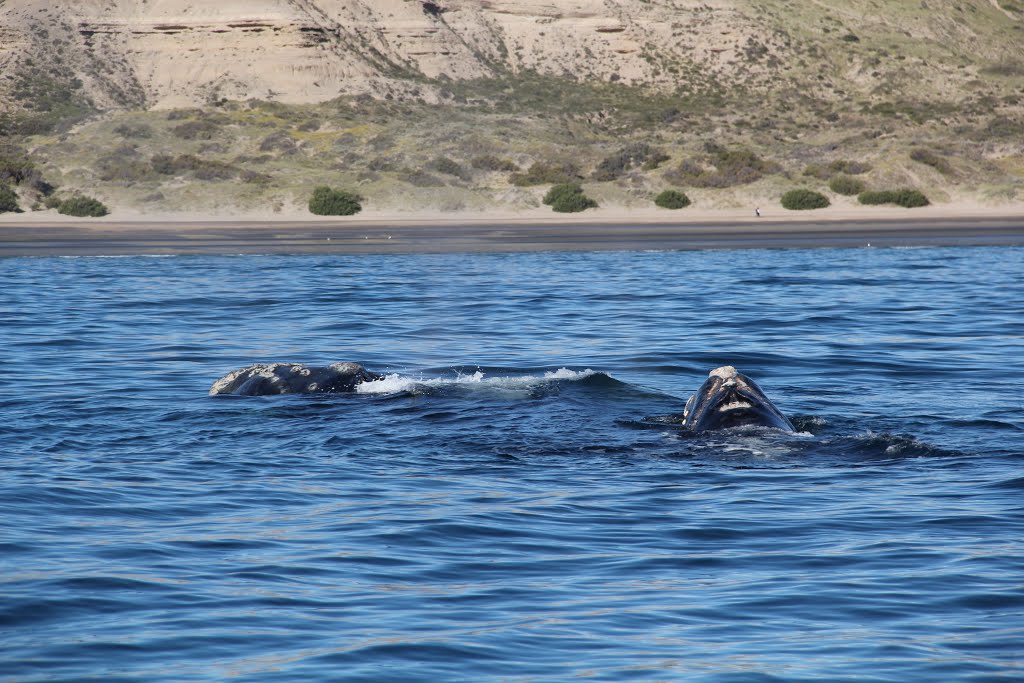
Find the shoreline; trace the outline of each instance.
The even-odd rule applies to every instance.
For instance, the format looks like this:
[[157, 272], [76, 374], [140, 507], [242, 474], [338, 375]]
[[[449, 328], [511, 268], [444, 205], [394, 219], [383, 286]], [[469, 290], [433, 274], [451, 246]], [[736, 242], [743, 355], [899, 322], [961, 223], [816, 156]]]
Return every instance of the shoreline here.
[[543, 211], [515, 213], [414, 214], [374, 212], [348, 218], [322, 218], [305, 215], [281, 216], [261, 214], [206, 217], [198, 214], [111, 216], [100, 219], [78, 219], [52, 215], [0, 215], [0, 256], [134, 255], [472, 253], [542, 251], [653, 250], [691, 250], [702, 249], [1024, 245], [1024, 210], [1015, 207], [973, 207], [972, 211], [956, 211], [946, 207], [910, 210], [826, 210], [807, 212], [763, 211], [761, 219], [737, 210], [710, 210], [685, 212], [610, 209], [566, 216]]

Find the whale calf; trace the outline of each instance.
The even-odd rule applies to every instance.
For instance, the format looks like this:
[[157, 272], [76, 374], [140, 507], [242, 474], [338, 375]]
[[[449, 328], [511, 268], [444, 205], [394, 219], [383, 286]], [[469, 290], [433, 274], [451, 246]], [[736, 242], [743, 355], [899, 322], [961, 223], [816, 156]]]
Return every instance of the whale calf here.
[[708, 378], [696, 393], [690, 397], [684, 410], [683, 426], [693, 431], [706, 431], [745, 426], [764, 426], [792, 432], [796, 431], [789, 419], [776, 408], [754, 381], [739, 372], [732, 366], [722, 366], [711, 371]]
[[382, 379], [383, 375], [369, 371], [357, 363], [344, 362], [319, 367], [288, 363], [257, 364], [229, 373], [215, 382], [209, 392], [211, 396], [227, 394], [245, 396], [257, 396], [298, 393], [347, 393], [355, 391], [357, 384]]

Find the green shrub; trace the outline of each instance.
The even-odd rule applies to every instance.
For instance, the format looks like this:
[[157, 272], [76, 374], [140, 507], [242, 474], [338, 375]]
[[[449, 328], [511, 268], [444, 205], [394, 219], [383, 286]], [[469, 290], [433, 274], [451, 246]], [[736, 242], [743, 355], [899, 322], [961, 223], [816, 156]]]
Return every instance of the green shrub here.
[[559, 184], [574, 183], [582, 178], [579, 167], [575, 164], [570, 162], [562, 163], [554, 163], [536, 162], [524, 173], [513, 173], [509, 179], [514, 185], [522, 187], [549, 184]]
[[561, 198], [569, 195], [583, 193], [582, 186], [577, 183], [564, 183], [552, 186], [541, 201], [546, 205], [552, 205]]
[[838, 194], [849, 196], [857, 195], [865, 191], [866, 187], [864, 182], [858, 179], [845, 175], [836, 175], [829, 183], [830, 189]]
[[877, 205], [895, 203], [895, 193], [891, 191], [864, 191], [858, 195], [858, 202], [863, 205]]
[[566, 213], [580, 212], [590, 208], [594, 208], [598, 206], [597, 202], [586, 196], [581, 186], [577, 183], [565, 183], [552, 186], [543, 199], [543, 203], [551, 206], [555, 212]]
[[0, 213], [11, 212], [20, 212], [20, 208], [18, 202], [18, 198], [14, 191], [5, 185], [0, 185]]
[[905, 188], [896, 191], [896, 196], [895, 203], [900, 206], [906, 208], [914, 208], [926, 206], [931, 203], [928, 199], [921, 191]]
[[334, 189], [324, 186], [316, 187], [308, 205], [310, 212], [316, 215], [329, 216], [345, 216], [357, 214], [362, 210], [362, 197], [354, 193]]
[[93, 198], [79, 195], [61, 201], [57, 208], [58, 213], [77, 217], [101, 217], [109, 214], [108, 208], [101, 202]]
[[783, 207], [789, 210], [809, 210], [830, 207], [829, 199], [819, 192], [805, 189], [795, 189], [787, 192], [782, 196], [781, 201]]
[[906, 188], [897, 190], [873, 191], [862, 192], [858, 197], [859, 204], [868, 205], [895, 204], [905, 208], [915, 208], [929, 205], [931, 203], [924, 194], [917, 190]]
[[679, 209], [684, 208], [690, 205], [691, 201], [687, 195], [676, 190], [669, 189], [662, 192], [656, 196], [654, 203], [659, 207], [669, 209]]
[[2, 144], [0, 148], [0, 182], [10, 181], [18, 185], [32, 176], [35, 171], [35, 166], [24, 149], [14, 144]]

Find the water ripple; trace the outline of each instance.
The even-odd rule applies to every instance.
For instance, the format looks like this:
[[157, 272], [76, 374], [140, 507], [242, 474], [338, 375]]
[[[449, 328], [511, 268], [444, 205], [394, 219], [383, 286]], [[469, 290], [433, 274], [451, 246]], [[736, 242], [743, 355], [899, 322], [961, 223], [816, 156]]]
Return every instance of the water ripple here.
[[[994, 681], [1020, 678], [1024, 615], [1020, 435], [1024, 422], [1019, 383], [1024, 374], [1024, 250], [1010, 248], [311, 257], [0, 259], [0, 329], [9, 362], [0, 422], [0, 636], [5, 644], [0, 681], [81, 681], [680, 680], [716, 683], [771, 681]], [[694, 436], [680, 431], [682, 404], [711, 368], [728, 362], [751, 374], [795, 422], [797, 435], [760, 430]], [[389, 375], [357, 396], [207, 397], [213, 379], [254, 361], [356, 361]]]

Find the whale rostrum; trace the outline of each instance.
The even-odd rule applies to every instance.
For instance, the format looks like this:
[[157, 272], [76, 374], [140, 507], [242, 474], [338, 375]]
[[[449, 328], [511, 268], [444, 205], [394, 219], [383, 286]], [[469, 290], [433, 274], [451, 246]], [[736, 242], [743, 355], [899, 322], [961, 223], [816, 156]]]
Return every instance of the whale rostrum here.
[[711, 370], [708, 378], [696, 393], [690, 397], [684, 410], [683, 423], [684, 427], [693, 431], [707, 431], [746, 426], [761, 426], [775, 428], [791, 432], [795, 430], [791, 422], [767, 397], [754, 381], [731, 366], [723, 366]]

